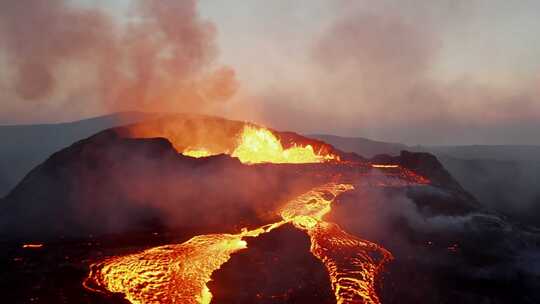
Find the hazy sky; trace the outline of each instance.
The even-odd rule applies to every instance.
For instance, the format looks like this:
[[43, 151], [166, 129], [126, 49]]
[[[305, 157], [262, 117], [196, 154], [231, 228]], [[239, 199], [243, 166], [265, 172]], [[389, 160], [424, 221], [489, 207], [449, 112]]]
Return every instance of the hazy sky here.
[[[40, 42], [34, 37], [40, 27], [10, 36], [16, 37], [8, 47], [0, 46], [0, 124], [63, 121], [126, 108], [148, 110], [181, 111], [202, 111], [257, 121], [277, 128], [309, 133], [328, 133], [410, 143], [439, 144], [540, 144], [540, 1], [469, 0], [351, 1], [323, 0], [272, 1], [258, 0], [245, 1], [203, 0], [198, 2], [164, 0], [158, 5], [141, 5], [139, 0], [106, 1], [102, 0], [50, 1], [55, 8], [44, 7], [39, 0], [26, 0], [28, 6], [5, 13], [17, 16], [10, 22], [0, 22], [0, 38], [17, 28], [17, 23], [31, 22], [41, 15], [71, 16], [84, 5], [85, 15], [100, 15], [79, 26], [79, 32], [98, 27], [115, 34], [109, 36], [66, 34], [62, 24], [51, 28], [47, 39], [74, 39], [81, 49], [64, 48], [61, 52], [55, 49], [58, 43]], [[108, 68], [113, 61], [115, 77], [98, 86], [107, 97], [94, 91], [96, 82], [91, 71], [87, 73], [89, 56], [97, 57]], [[28, 67], [27, 60], [42, 64], [45, 59], [48, 73], [35, 72], [36, 63]], [[0, 10], [14, 6], [14, 1], [0, 0]], [[49, 88], [36, 85], [41, 81], [53, 82]], [[160, 62], [169, 55], [175, 64]], [[105, 68], [97, 75], [110, 75], [111, 71]], [[21, 85], [21, 79], [31, 81], [32, 85]], [[46, 54], [35, 59], [35, 52]], [[103, 45], [117, 45], [111, 50]], [[104, 103], [95, 99], [114, 100]], [[135, 29], [130, 23], [140, 23]], [[118, 102], [119, 97], [130, 101]]]

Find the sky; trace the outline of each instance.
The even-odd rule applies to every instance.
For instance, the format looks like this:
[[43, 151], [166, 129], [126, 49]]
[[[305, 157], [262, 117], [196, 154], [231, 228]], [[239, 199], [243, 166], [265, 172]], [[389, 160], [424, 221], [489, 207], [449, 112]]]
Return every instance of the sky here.
[[279, 129], [308, 133], [326, 133], [416, 144], [540, 144], [540, 13], [540, 2], [489, 0], [394, 1], [312, 0], [283, 1], [167, 0], [157, 1], [51, 0], [45, 4], [38, 0], [25, 0], [22, 6], [8, 0], [0, 0], [0, 39], [8, 42], [0, 47], [0, 124], [11, 124], [66, 121], [122, 110], [170, 112], [201, 112], [254, 121]]

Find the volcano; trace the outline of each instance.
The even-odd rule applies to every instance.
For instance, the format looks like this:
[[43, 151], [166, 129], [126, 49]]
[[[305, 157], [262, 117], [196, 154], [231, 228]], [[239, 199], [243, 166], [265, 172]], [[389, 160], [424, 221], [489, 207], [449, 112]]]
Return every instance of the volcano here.
[[[5, 266], [14, 274], [14, 280], [3, 285], [21, 289], [24, 273], [45, 267], [44, 263], [61, 259], [77, 279], [64, 286], [39, 281], [32, 297], [42, 302], [78, 302], [149, 303], [443, 303], [448, 299], [472, 304], [484, 299], [504, 302], [526, 294], [523, 288], [536, 288], [535, 272], [522, 271], [520, 280], [509, 278], [505, 268], [516, 263], [515, 257], [535, 249], [536, 233], [517, 227], [498, 215], [486, 210], [454, 180], [432, 154], [403, 152], [398, 156], [378, 155], [369, 159], [353, 153], [345, 153], [326, 143], [289, 132], [281, 132], [250, 123], [199, 115], [172, 115], [153, 120], [106, 130], [56, 153], [29, 173], [3, 201], [0, 215], [1, 233], [6, 242], [8, 262]], [[512, 282], [507, 291], [485, 293], [481, 286]], [[47, 272], [51, 278], [65, 280], [66, 273], [56, 268]], [[21, 291], [13, 293], [15, 303], [29, 296]], [[37, 243], [38, 247], [20, 247], [21, 241]], [[80, 244], [90, 244], [83, 251]]]

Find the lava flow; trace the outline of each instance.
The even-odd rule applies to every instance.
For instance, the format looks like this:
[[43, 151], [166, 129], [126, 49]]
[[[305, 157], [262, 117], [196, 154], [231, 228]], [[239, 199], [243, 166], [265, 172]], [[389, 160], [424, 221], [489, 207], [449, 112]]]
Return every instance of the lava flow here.
[[237, 157], [242, 163], [262, 163], [266, 162], [275, 163], [316, 163], [334, 159], [337, 156], [331, 155], [323, 155], [316, 153], [311, 145], [301, 146], [294, 146], [287, 149], [284, 149], [280, 141], [267, 129], [259, 129], [249, 126], [245, 126], [241, 136], [240, 143], [236, 148], [232, 154], [233, 157]]
[[[318, 152], [306, 140], [301, 146], [290, 140], [286, 149], [282, 143], [270, 130], [247, 125], [235, 130], [236, 142], [220, 142], [220, 145], [204, 144], [198, 140], [188, 143], [184, 137], [167, 137], [183, 155], [200, 158], [218, 154], [228, 154], [246, 164], [272, 163], [307, 164], [280, 168], [294, 168], [303, 174], [320, 176], [327, 180], [339, 181], [316, 187], [288, 202], [275, 213], [282, 217], [280, 221], [251, 230], [245, 229], [236, 234], [216, 234], [196, 236], [184, 243], [162, 246], [125, 256], [112, 257], [91, 265], [91, 272], [83, 285], [92, 291], [122, 293], [133, 303], [211, 303], [212, 295], [207, 285], [213, 273], [229, 260], [232, 254], [247, 248], [246, 238], [259, 236], [270, 232], [276, 227], [289, 223], [309, 236], [311, 243], [310, 251], [326, 267], [337, 304], [362, 303], [379, 304], [380, 300], [375, 290], [375, 278], [385, 263], [392, 259], [391, 253], [376, 244], [358, 238], [344, 231], [335, 223], [326, 222], [323, 217], [331, 211], [331, 204], [338, 195], [354, 189], [352, 183], [379, 186], [403, 186], [428, 184], [429, 180], [397, 164], [372, 164], [362, 161], [343, 161], [328, 148], [320, 148]], [[212, 132], [219, 134], [221, 128], [214, 128]], [[159, 135], [149, 132], [145, 136]], [[381, 170], [372, 172], [372, 168]]]
[[[372, 243], [360, 240], [344, 232], [335, 224], [323, 221], [322, 217], [331, 210], [331, 203], [339, 194], [353, 189], [352, 185], [332, 183], [313, 189], [286, 204], [280, 213], [284, 220], [252, 230], [245, 230], [237, 234], [217, 234], [197, 236], [182, 244], [162, 246], [146, 250], [140, 253], [110, 258], [92, 265], [90, 273], [84, 285], [89, 289], [96, 291], [106, 290], [123, 293], [127, 299], [133, 303], [210, 303], [212, 296], [207, 286], [213, 272], [227, 262], [232, 254], [247, 247], [244, 237], [256, 237], [290, 221], [296, 227], [307, 232], [311, 239], [311, 252], [325, 264], [330, 276], [337, 303], [379, 303], [373, 284], [378, 270], [391, 256], [387, 251]], [[372, 258], [378, 254], [379, 259]]]
[[84, 284], [86, 288], [95, 291], [102, 291], [96, 287], [113, 292], [123, 293], [130, 302], [139, 304], [148, 303], [210, 303], [212, 295], [206, 285], [210, 280], [211, 274], [227, 261], [234, 252], [247, 248], [247, 243], [241, 238], [246, 237], [254, 237], [270, 231], [283, 223], [264, 226], [250, 231], [244, 230], [238, 234], [215, 234], [196, 236], [182, 244], [167, 245], [149, 249], [140, 253], [117, 257], [113, 257], [92, 265], [90, 274]]
[[182, 152], [183, 155], [191, 157], [196, 158], [208, 157], [213, 155], [212, 153], [205, 149], [196, 149], [188, 148]]
[[281, 213], [283, 219], [292, 222], [294, 226], [306, 232], [310, 237], [312, 254], [322, 261], [328, 271], [335, 296], [338, 304], [361, 303], [380, 303], [374, 287], [376, 276], [383, 265], [392, 258], [391, 254], [383, 248], [373, 243], [359, 239], [345, 232], [336, 224], [323, 221], [323, 216], [331, 210], [331, 200], [324, 199], [328, 192], [335, 196], [343, 192], [354, 189], [350, 184], [329, 184], [302, 195], [285, 206]]
[[[269, 130], [246, 125], [239, 136], [238, 142], [233, 152], [223, 151], [222, 152], [237, 158], [243, 163], [249, 164], [264, 163], [316, 163], [338, 159], [337, 155], [317, 153], [310, 144], [304, 146], [294, 145], [289, 148], [284, 148], [279, 139]], [[211, 152], [205, 148], [196, 148], [188, 147], [182, 151], [183, 155], [197, 158], [210, 156], [216, 154]]]
[[311, 253], [323, 262], [330, 276], [332, 287], [338, 304], [367, 303], [376, 304], [380, 302], [375, 290], [375, 278], [380, 271], [382, 266], [393, 258], [390, 252], [374, 243], [359, 239], [343, 231], [337, 224], [325, 222], [319, 222], [316, 226], [306, 230], [311, 240]]

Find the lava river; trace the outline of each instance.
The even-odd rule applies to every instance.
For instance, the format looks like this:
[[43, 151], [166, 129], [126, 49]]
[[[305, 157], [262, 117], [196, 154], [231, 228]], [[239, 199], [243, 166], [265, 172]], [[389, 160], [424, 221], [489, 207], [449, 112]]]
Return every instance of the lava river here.
[[125, 294], [126, 299], [133, 303], [210, 303], [212, 296], [207, 286], [213, 272], [217, 270], [236, 252], [248, 248], [244, 238], [258, 236], [286, 223], [291, 223], [308, 234], [311, 240], [311, 253], [325, 265], [328, 272], [337, 303], [380, 303], [374, 289], [375, 277], [383, 264], [393, 257], [390, 253], [376, 244], [359, 239], [345, 232], [336, 224], [324, 221], [323, 216], [331, 210], [331, 203], [339, 194], [353, 189], [353, 185], [330, 183], [313, 189], [297, 197], [286, 204], [280, 212], [282, 221], [251, 230], [244, 230], [237, 234], [216, 234], [196, 236], [182, 244], [167, 245], [149, 249], [142, 252], [125, 256], [112, 257], [91, 265], [91, 271], [84, 284], [88, 289], [96, 291], [106, 291]]

